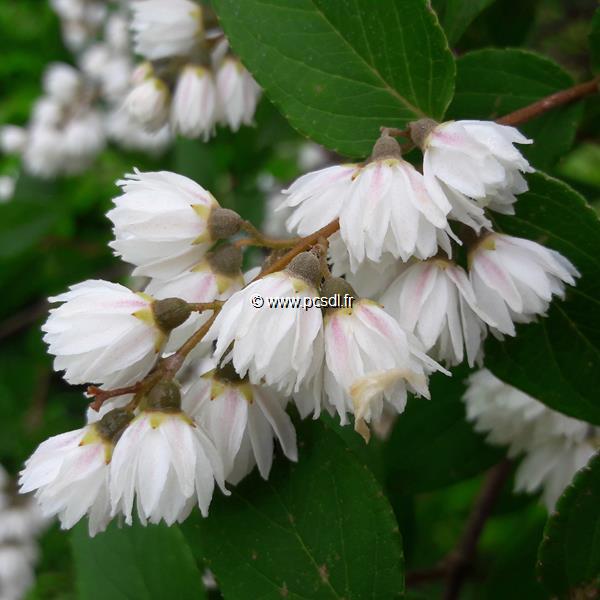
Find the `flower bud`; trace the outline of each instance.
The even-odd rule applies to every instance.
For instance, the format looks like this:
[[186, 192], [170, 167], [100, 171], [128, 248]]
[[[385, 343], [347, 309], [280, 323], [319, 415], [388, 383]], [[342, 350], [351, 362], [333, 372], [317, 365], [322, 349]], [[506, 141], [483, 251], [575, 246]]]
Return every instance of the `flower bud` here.
[[241, 217], [233, 210], [215, 206], [211, 211], [208, 220], [208, 229], [211, 240], [217, 240], [227, 238], [239, 232], [242, 221]]
[[304, 280], [314, 287], [318, 287], [321, 280], [321, 267], [319, 259], [311, 252], [302, 252], [292, 259], [286, 270], [290, 275]]
[[125, 100], [125, 106], [131, 116], [142, 125], [151, 130], [156, 130], [163, 126], [167, 120], [170, 99], [169, 91], [165, 83], [156, 77], [149, 77], [130, 91]]
[[239, 275], [241, 268], [243, 255], [241, 249], [231, 244], [224, 244], [213, 251], [207, 254], [207, 261], [214, 272], [223, 275], [233, 278]]
[[402, 152], [399, 144], [396, 139], [392, 137], [387, 133], [383, 133], [379, 138], [374, 145], [371, 156], [371, 160], [379, 160], [387, 158], [401, 158]]
[[432, 130], [440, 124], [431, 118], [423, 118], [409, 124], [410, 135], [414, 144], [421, 149], [425, 147], [426, 140]]
[[173, 412], [181, 412], [181, 397], [178, 385], [172, 381], [159, 381], [148, 393], [145, 397], [142, 403], [142, 408], [148, 411]]
[[[325, 280], [321, 288], [322, 295], [326, 297], [331, 297], [337, 295], [341, 298], [346, 298], [351, 297], [354, 301], [359, 299], [353, 287], [344, 279], [337, 277], [331, 277]], [[331, 307], [327, 306], [327, 311], [337, 310], [338, 307]], [[347, 307], [350, 308], [351, 304]]]
[[152, 310], [155, 321], [158, 326], [163, 332], [168, 333], [173, 329], [185, 322], [191, 314], [191, 310], [187, 302], [179, 298], [173, 297], [160, 300], [155, 300], [152, 304]]
[[115, 444], [134, 417], [133, 413], [122, 408], [118, 408], [109, 412], [96, 423], [95, 426], [99, 434], [104, 440]]

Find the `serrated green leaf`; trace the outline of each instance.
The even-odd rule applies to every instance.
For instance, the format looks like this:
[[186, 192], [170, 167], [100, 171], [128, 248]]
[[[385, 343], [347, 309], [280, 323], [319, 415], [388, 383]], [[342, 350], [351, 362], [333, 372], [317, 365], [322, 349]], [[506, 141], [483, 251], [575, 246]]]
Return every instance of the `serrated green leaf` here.
[[[549, 59], [528, 51], [513, 49], [487, 49], [468, 53], [458, 59], [455, 97], [448, 111], [448, 117], [456, 119], [495, 119], [532, 103], [542, 98], [573, 85], [573, 81], [569, 74]], [[581, 103], [573, 103], [553, 110], [518, 127], [535, 142], [530, 146], [519, 147], [536, 168], [547, 169], [571, 147], [578, 126], [581, 119], [583, 107]]]
[[260, 0], [215, 0], [214, 5], [230, 43], [274, 103], [298, 131], [331, 149], [351, 157], [364, 157], [369, 154], [382, 126], [405, 127], [408, 121], [427, 116], [440, 119], [452, 97], [455, 68], [445, 37], [435, 15], [424, 0], [335, 0], [273, 0], [267, 3]]
[[494, 220], [499, 229], [509, 234], [534, 240], [558, 251], [572, 261], [582, 276], [575, 288], [569, 288], [566, 301], [554, 299], [547, 318], [540, 318], [537, 323], [518, 326], [517, 336], [503, 341], [489, 339], [486, 345], [486, 364], [499, 378], [538, 399], [552, 408], [577, 418], [600, 424], [600, 300], [600, 220], [580, 195], [564, 183], [538, 171], [528, 177], [530, 190], [518, 198], [515, 216], [495, 216]]
[[544, 538], [539, 550], [537, 570], [542, 582], [549, 591], [561, 598], [577, 599], [582, 598], [594, 598], [600, 589], [600, 454], [596, 454], [590, 461], [575, 477], [572, 483], [563, 494], [557, 504], [555, 513], [549, 518], [544, 531]]
[[326, 599], [334, 598], [359, 599], [401, 597], [404, 588], [401, 540], [391, 508], [375, 478], [342, 443], [339, 437], [318, 422], [308, 422], [299, 426], [300, 456], [297, 465], [280, 459], [275, 464], [268, 481], [262, 481], [256, 474], [235, 487], [230, 498], [215, 498], [208, 518], [184, 528], [186, 535], [199, 542], [207, 565], [214, 572], [224, 597], [230, 600], [245, 600], [249, 598]]
[[201, 582], [201, 574], [182, 533], [176, 526], [154, 525], [143, 527], [137, 523], [130, 527], [119, 528], [114, 521], [106, 531], [93, 538], [88, 537], [87, 523], [81, 522], [76, 526], [71, 535], [79, 600], [164, 600], [171, 597], [180, 600], [200, 600], [206, 596]]
[[441, 24], [451, 45], [456, 43], [474, 19], [496, 0], [433, 0], [432, 5], [437, 14]]
[[466, 369], [456, 369], [451, 378], [441, 374], [432, 375], [430, 387], [431, 401], [416, 398], [409, 400], [406, 410], [397, 420], [390, 438], [385, 446], [387, 480], [389, 485], [405, 494], [431, 491], [471, 477], [485, 470], [501, 460], [503, 451], [485, 443], [483, 436], [475, 432], [466, 419], [464, 405], [461, 399], [465, 389]]

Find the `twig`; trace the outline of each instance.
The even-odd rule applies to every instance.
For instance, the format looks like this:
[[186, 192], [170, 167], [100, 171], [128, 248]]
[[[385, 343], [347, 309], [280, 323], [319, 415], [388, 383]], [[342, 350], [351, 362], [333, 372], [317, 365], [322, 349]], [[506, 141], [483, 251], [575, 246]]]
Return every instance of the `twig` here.
[[[521, 124], [537, 117], [548, 111], [599, 92], [600, 80], [600, 76], [591, 80], [560, 91], [539, 100], [529, 105], [496, 119], [496, 123], [513, 126]], [[402, 130], [397, 128], [381, 127], [380, 130], [385, 131], [390, 135], [396, 137], [406, 137], [410, 138], [410, 130], [407, 128]]]
[[13, 315], [0, 324], [0, 340], [1, 340], [10, 336], [33, 323], [45, 315], [48, 309], [48, 303], [44, 300], [29, 306]]
[[131, 385], [119, 388], [108, 390], [104, 390], [92, 385], [88, 387], [86, 392], [89, 396], [94, 397], [94, 401], [89, 405], [93, 410], [98, 411], [104, 403], [110, 398], [127, 394], [134, 394], [142, 389], [143, 382], [147, 381], [148, 377], [144, 380]]
[[198, 312], [202, 312], [208, 310], [219, 310], [223, 306], [224, 302], [220, 300], [216, 300], [211, 302], [187, 303], [191, 311]]
[[476, 555], [477, 545], [485, 524], [491, 513], [504, 484], [510, 473], [512, 466], [512, 461], [505, 459], [490, 470], [470, 513], [464, 532], [457, 546], [446, 559], [447, 569], [447, 581], [444, 600], [455, 600], [458, 596], [462, 585], [471, 567]]
[[261, 278], [272, 273], [283, 270], [295, 256], [308, 249], [319, 241], [320, 238], [329, 237], [339, 229], [339, 220], [337, 219], [312, 234], [301, 239], [292, 249], [279, 259], [274, 262], [260, 272], [256, 279]]
[[558, 92], [502, 117], [495, 121], [504, 125], [517, 125], [530, 120], [552, 109], [572, 102], [599, 91], [600, 77], [597, 77], [587, 82], [582, 83]]
[[180, 368], [188, 355], [204, 337], [210, 328], [219, 313], [215, 311], [207, 321], [195, 332], [184, 343], [175, 353], [163, 359], [157, 368], [158, 372], [160, 372], [165, 379], [169, 379], [173, 377]]
[[242, 229], [248, 233], [251, 237], [238, 240], [233, 243], [239, 247], [254, 245], [275, 249], [284, 248], [290, 248], [299, 243], [303, 239], [298, 237], [294, 238], [272, 238], [265, 235], [249, 221], [244, 221], [242, 224]]

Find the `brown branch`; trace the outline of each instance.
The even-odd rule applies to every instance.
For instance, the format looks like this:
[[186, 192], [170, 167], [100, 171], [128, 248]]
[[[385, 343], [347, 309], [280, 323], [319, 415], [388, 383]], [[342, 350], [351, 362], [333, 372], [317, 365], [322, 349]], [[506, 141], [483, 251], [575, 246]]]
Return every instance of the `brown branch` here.
[[44, 300], [43, 300], [21, 310], [4, 321], [0, 325], [0, 340], [10, 336], [33, 323], [44, 316], [48, 309], [48, 303]]
[[239, 247], [248, 246], [258, 246], [276, 249], [285, 249], [290, 248], [301, 242], [303, 238], [272, 238], [264, 234], [249, 221], [244, 221], [242, 224], [242, 229], [248, 233], [251, 237], [237, 240], [234, 244]]
[[462, 537], [456, 547], [446, 559], [447, 569], [447, 581], [444, 600], [455, 600], [458, 596], [463, 583], [471, 568], [476, 555], [477, 545], [485, 524], [489, 517], [512, 468], [512, 461], [505, 459], [490, 470], [469, 515]]
[[491, 513], [504, 484], [509, 476], [512, 466], [512, 461], [505, 459], [490, 470], [474, 503], [462, 536], [456, 546], [439, 564], [427, 569], [418, 570], [407, 573], [406, 578], [407, 585], [418, 585], [424, 583], [446, 579], [447, 585], [444, 597], [445, 600], [455, 600], [458, 595], [464, 581], [472, 568], [476, 555], [477, 545], [485, 524]]
[[582, 83], [558, 92], [515, 111], [496, 120], [497, 123], [510, 126], [518, 125], [537, 117], [548, 111], [595, 93], [599, 92], [600, 77], [597, 77], [587, 82]]
[[160, 372], [165, 379], [169, 379], [173, 377], [180, 368], [188, 355], [204, 337], [215, 320], [218, 313], [215, 311], [211, 316], [197, 331], [193, 333], [175, 353], [163, 359], [157, 368], [157, 371]]
[[93, 410], [98, 411], [101, 407], [108, 399], [127, 394], [134, 394], [142, 389], [143, 382], [147, 380], [150, 376], [149, 376], [143, 380], [131, 385], [119, 388], [109, 390], [105, 390], [93, 385], [88, 386], [86, 392], [89, 396], [94, 397], [94, 401], [89, 405]]
[[318, 243], [319, 239], [325, 237], [329, 237], [339, 229], [339, 220], [337, 219], [312, 234], [301, 239], [290, 251], [261, 271], [256, 279], [261, 278], [265, 276], [284, 269], [294, 257]]
[[[521, 124], [537, 117], [552, 109], [565, 105], [600, 91], [600, 76], [591, 80], [560, 91], [546, 97], [497, 119], [496, 122], [500, 124], [513, 126]], [[380, 130], [385, 131], [390, 135], [396, 137], [406, 137], [410, 138], [410, 130], [407, 128], [402, 130], [397, 128], [381, 127]]]

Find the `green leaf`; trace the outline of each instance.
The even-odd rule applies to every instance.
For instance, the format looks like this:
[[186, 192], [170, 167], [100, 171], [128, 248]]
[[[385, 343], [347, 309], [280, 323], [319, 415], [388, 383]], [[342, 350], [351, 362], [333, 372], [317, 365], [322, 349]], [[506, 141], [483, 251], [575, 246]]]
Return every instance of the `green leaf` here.
[[106, 531], [93, 538], [88, 537], [87, 523], [82, 522], [73, 530], [71, 538], [74, 556], [79, 600], [163, 600], [170, 597], [179, 600], [200, 600], [206, 596], [201, 583], [201, 576], [191, 552], [180, 530], [176, 526], [154, 525], [143, 527], [137, 523], [130, 527], [119, 528], [114, 521]]
[[466, 420], [464, 404], [461, 399], [465, 389], [466, 369], [456, 369], [451, 378], [441, 374], [432, 375], [430, 387], [431, 400], [411, 398], [404, 413], [398, 418], [391, 436], [386, 444], [385, 453], [388, 485], [406, 494], [435, 490], [471, 477], [489, 468], [503, 457], [502, 451], [487, 444], [483, 436], [473, 431], [472, 425]]
[[571, 260], [582, 275], [575, 288], [569, 288], [566, 301], [554, 299], [547, 318], [540, 318], [538, 322], [517, 327], [517, 336], [500, 342], [491, 338], [486, 345], [486, 364], [499, 378], [538, 399], [552, 408], [577, 418], [600, 424], [600, 300], [600, 220], [581, 196], [564, 183], [538, 171], [528, 177], [530, 190], [518, 198], [515, 216], [498, 216], [494, 218], [499, 229], [509, 234], [534, 240], [558, 251]]
[[594, 598], [600, 587], [600, 454], [596, 454], [590, 461], [575, 477], [572, 483], [563, 494], [558, 502], [555, 513], [549, 518], [544, 531], [544, 538], [539, 550], [537, 571], [547, 589], [560, 598]]
[[433, 0], [432, 5], [437, 14], [441, 24], [451, 45], [455, 44], [460, 38], [470, 24], [477, 16], [494, 2], [494, 0]]
[[267, 3], [260, 0], [215, 0], [214, 5], [232, 47], [265, 90], [268, 96], [298, 131], [331, 149], [351, 157], [364, 157], [369, 154], [382, 126], [403, 127], [410, 121], [425, 116], [440, 119], [452, 97], [455, 70], [454, 61], [436, 17], [425, 0], [376, 0], [273, 0]]
[[208, 518], [184, 528], [186, 535], [200, 541], [206, 563], [215, 574], [224, 597], [230, 600], [245, 600], [249, 598], [325, 599], [334, 598], [359, 599], [400, 597], [404, 587], [401, 540], [391, 508], [375, 478], [342, 443], [338, 435], [316, 421], [299, 426], [300, 454], [297, 465], [281, 459], [275, 464], [268, 481], [263, 481], [255, 474], [236, 487], [229, 498], [215, 498]]
[[[569, 74], [551, 60], [530, 52], [516, 49], [485, 49], [464, 54], [457, 62], [456, 94], [448, 112], [449, 117], [457, 119], [495, 119], [532, 103], [544, 97], [574, 85]], [[551, 111], [519, 127], [523, 133], [535, 141], [531, 146], [519, 147], [536, 168], [547, 169], [572, 146], [575, 133], [582, 116], [583, 103], [575, 103]]]
[[592, 20], [591, 29], [589, 36], [589, 43], [592, 67], [595, 72], [600, 72], [600, 9], [597, 9]]

